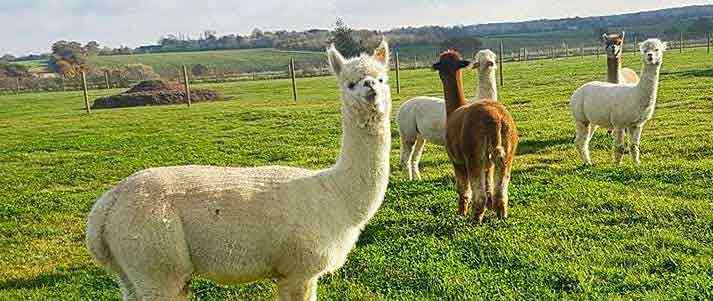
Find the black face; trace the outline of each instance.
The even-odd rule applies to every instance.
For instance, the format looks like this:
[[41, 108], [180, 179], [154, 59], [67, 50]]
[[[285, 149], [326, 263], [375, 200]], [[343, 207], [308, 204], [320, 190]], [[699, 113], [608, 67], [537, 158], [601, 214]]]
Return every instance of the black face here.
[[461, 60], [457, 61], [449, 60], [443, 60], [436, 63], [432, 66], [433, 69], [437, 71], [455, 71], [460, 69], [465, 68], [471, 65], [471, 62], [467, 60]]

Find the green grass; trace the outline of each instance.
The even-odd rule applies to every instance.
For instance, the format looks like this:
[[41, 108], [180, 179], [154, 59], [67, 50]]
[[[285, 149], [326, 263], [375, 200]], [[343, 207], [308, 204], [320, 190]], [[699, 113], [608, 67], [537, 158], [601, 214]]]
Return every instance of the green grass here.
[[[455, 215], [457, 205], [451, 167], [442, 148], [428, 144], [422, 163], [423, 182], [407, 182], [397, 169], [399, 137], [393, 124], [392, 175], [384, 205], [364, 231], [344, 268], [320, 280], [319, 293], [322, 300], [610, 299], [713, 299], [713, 117], [712, 58], [701, 51], [679, 53], [671, 50], [665, 57], [656, 115], [643, 130], [641, 167], [632, 166], [629, 157], [621, 167], [610, 163], [612, 141], [601, 129], [592, 142], [595, 167], [582, 167], [573, 145], [573, 127], [566, 100], [575, 88], [587, 81], [604, 78], [604, 59], [589, 58], [505, 64], [506, 87], [499, 92], [519, 126], [521, 142], [511, 185], [511, 216], [505, 223], [488, 214], [484, 226], [477, 227]], [[321, 168], [333, 165], [339, 149], [339, 100], [333, 77], [299, 79], [300, 102], [292, 103], [288, 81], [226, 83], [207, 86], [233, 97], [233, 101], [195, 104], [191, 109], [179, 106], [97, 110], [85, 115], [80, 93], [25, 94], [0, 98], [0, 300], [92, 300], [119, 299], [119, 290], [109, 275], [92, 263], [83, 243], [84, 220], [96, 198], [123, 178], [146, 167], [189, 164], [244, 166], [275, 164]], [[276, 289], [272, 280], [237, 286], [221, 286], [196, 278], [191, 285], [198, 300], [270, 300]], [[426, 70], [402, 72], [402, 94], [394, 97], [394, 107], [415, 95], [441, 95], [437, 74]], [[639, 70], [638, 59], [629, 53], [625, 65]], [[468, 95], [473, 95], [473, 73], [467, 73]], [[94, 98], [117, 91], [90, 91]]]
[[322, 52], [290, 51], [284, 51], [273, 49], [250, 49], [248, 50], [233, 50], [186, 52], [106, 56], [96, 56], [91, 58], [90, 62], [93, 66], [100, 67], [121, 66], [129, 64], [145, 64], [153, 67], [155, 71], [163, 76], [176, 77], [179, 69], [183, 65], [203, 64], [215, 72], [238, 72], [245, 73], [280, 70], [285, 71], [291, 57], [298, 62], [321, 62]]

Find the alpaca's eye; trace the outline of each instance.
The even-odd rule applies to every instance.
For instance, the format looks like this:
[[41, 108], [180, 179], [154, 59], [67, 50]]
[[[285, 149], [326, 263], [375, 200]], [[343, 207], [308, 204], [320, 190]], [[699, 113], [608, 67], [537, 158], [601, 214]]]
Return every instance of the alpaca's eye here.
[[379, 83], [384, 83], [384, 79], [382, 78], [380, 78], [379, 81]]
[[348, 88], [350, 89], [354, 89], [354, 88], [356, 84], [352, 82], [348, 83]]

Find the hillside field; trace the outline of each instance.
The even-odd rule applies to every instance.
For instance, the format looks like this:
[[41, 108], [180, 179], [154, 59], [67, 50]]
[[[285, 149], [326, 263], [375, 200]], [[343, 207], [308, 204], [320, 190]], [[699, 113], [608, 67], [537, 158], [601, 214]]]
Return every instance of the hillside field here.
[[[713, 300], [713, 84], [713, 59], [702, 50], [665, 54], [657, 111], [642, 133], [642, 166], [634, 166], [628, 156], [620, 167], [611, 163], [612, 138], [600, 129], [592, 141], [593, 167], [582, 167], [573, 144], [574, 130], [568, 107], [568, 97], [582, 83], [605, 78], [605, 58], [587, 57], [505, 64], [506, 85], [499, 94], [517, 121], [521, 139], [510, 188], [510, 218], [503, 222], [488, 214], [484, 226], [474, 226], [470, 221], [456, 216], [457, 200], [451, 166], [442, 147], [427, 145], [421, 164], [424, 181], [407, 182], [398, 169], [399, 147], [398, 126], [392, 122], [392, 175], [384, 204], [366, 228], [343, 268], [319, 281], [319, 300], [524, 300], [538, 299], [657, 300], [662, 299]], [[236, 166], [289, 165], [319, 169], [331, 166], [338, 154], [340, 139], [340, 100], [333, 77], [298, 79], [300, 101], [293, 103], [288, 80], [243, 82], [203, 85], [232, 97], [232, 101], [181, 106], [130, 108], [84, 112], [80, 92], [0, 95], [0, 300], [119, 300], [120, 292], [110, 275], [95, 265], [84, 247], [85, 219], [96, 198], [131, 173], [150, 167], [192, 164]], [[276, 285], [268, 280], [245, 285], [224, 286], [197, 278], [190, 283], [196, 300], [272, 300]], [[402, 72], [402, 94], [394, 93], [393, 114], [404, 100], [417, 95], [442, 96], [438, 74], [426, 69]], [[640, 70], [639, 57], [629, 52], [625, 66]], [[474, 73], [466, 72], [468, 96], [474, 95]], [[116, 93], [120, 90], [90, 91], [92, 98]], [[182, 64], [184, 54], [175, 54], [174, 64]], [[226, 57], [213, 57], [216, 64], [227, 61]], [[153, 55], [137, 56], [150, 61]]]

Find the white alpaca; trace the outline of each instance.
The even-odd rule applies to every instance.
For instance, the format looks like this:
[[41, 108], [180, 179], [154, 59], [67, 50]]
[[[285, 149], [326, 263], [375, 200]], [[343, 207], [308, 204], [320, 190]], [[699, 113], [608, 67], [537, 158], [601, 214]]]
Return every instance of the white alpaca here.
[[118, 275], [125, 300], [186, 300], [187, 284], [192, 275], [198, 275], [221, 283], [232, 284], [249, 282], [264, 278], [278, 279], [278, 290], [281, 300], [316, 300], [318, 277], [341, 268], [363, 228], [380, 207], [387, 187], [389, 171], [391, 97], [387, 78], [389, 50], [384, 41], [373, 55], [345, 60], [333, 46], [327, 51], [330, 64], [339, 81], [342, 94], [342, 147], [338, 162], [332, 168], [316, 171], [287, 167], [234, 168], [201, 166], [189, 166], [158, 168], [141, 171], [124, 180], [97, 201], [88, 218], [86, 243], [96, 261]]
[[[445, 107], [444, 100], [439, 98], [422, 96], [410, 99], [401, 105], [397, 114], [397, 119], [399, 127], [401, 146], [401, 154], [400, 158], [401, 166], [409, 180], [421, 179], [419, 164], [426, 141], [438, 145], [445, 145]], [[477, 100], [484, 99], [497, 100], [496, 71], [496, 54], [490, 50], [481, 50], [476, 55], [476, 62], [473, 66], [479, 70], [479, 80]]]
[[624, 141], [625, 129], [629, 135], [632, 158], [636, 164], [640, 164], [640, 138], [643, 126], [653, 115], [656, 103], [660, 69], [663, 59], [663, 53], [666, 49], [666, 44], [657, 39], [650, 39], [640, 44], [640, 50], [643, 56], [643, 67], [640, 81], [636, 84], [615, 84], [603, 82], [590, 82], [577, 89], [571, 98], [570, 105], [576, 126], [576, 147], [585, 164], [591, 164], [589, 149], [589, 143], [597, 127], [614, 128], [616, 140], [616, 148], [614, 152], [614, 162], [620, 163], [624, 153]]

